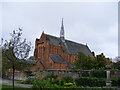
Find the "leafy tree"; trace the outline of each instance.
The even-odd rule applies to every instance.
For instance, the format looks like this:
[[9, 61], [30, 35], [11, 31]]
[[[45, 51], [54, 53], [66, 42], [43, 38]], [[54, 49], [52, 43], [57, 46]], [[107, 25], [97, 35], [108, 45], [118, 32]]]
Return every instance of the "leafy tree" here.
[[106, 65], [110, 64], [108, 65], [112, 65], [112, 62], [108, 59], [110, 58], [106, 58], [104, 54], [102, 52], [101, 54], [96, 56], [97, 65], [96, 66], [97, 69], [101, 68], [105, 68], [106, 66]]
[[99, 55], [98, 54], [95, 58], [89, 57], [91, 56], [86, 56], [83, 52], [79, 52], [78, 55], [78, 61], [77, 59], [74, 63], [74, 69], [82, 69], [83, 70], [88, 69], [86, 70], [95, 69], [105, 68], [105, 67], [107, 64], [112, 65], [112, 62], [108, 59], [110, 58], [106, 58], [103, 53]]
[[114, 63], [112, 67], [116, 69], [120, 70], [120, 61], [116, 61], [118, 62]]
[[10, 68], [12, 68], [13, 76], [13, 90], [14, 88], [14, 74], [15, 70], [21, 70], [25, 67], [23, 66], [27, 66], [28, 63], [26, 63], [28, 55], [29, 55], [29, 51], [31, 50], [31, 45], [30, 41], [29, 43], [25, 40], [27, 39], [23, 39], [22, 41], [22, 29], [19, 28], [19, 30], [13, 30], [13, 33], [9, 34], [11, 35], [11, 39], [7, 41], [6, 39], [5, 42], [2, 47], [2, 54], [3, 58], [1, 59], [3, 59], [2, 64], [3, 62], [3, 69], [6, 70]]
[[[14, 60], [8, 59], [10, 57], [10, 54], [11, 50], [9, 49], [5, 50], [2, 50], [3, 54], [2, 55], [2, 67], [3, 65], [2, 69], [2, 73], [5, 78], [7, 72], [9, 71], [7, 70], [11, 70], [13, 66], [13, 65], [12, 61]], [[29, 68], [32, 64], [28, 61], [30, 60], [25, 60], [13, 57], [10, 58], [15, 58], [15, 63], [14, 61], [15, 65], [15, 70], [24, 71], [28, 69], [29, 69]], [[8, 56], [9, 54], [9, 57], [6, 56]]]
[[74, 63], [74, 69], [84, 69], [82, 70], [88, 69], [88, 70], [93, 68], [94, 66], [94, 62], [95, 64], [94, 60], [95, 59], [89, 56], [86, 56], [83, 52], [79, 52], [78, 55], [78, 61], [77, 59]]
[[3, 77], [1, 76], [2, 74], [2, 62], [1, 64], [2, 60], [2, 48], [0, 46], [0, 77]]

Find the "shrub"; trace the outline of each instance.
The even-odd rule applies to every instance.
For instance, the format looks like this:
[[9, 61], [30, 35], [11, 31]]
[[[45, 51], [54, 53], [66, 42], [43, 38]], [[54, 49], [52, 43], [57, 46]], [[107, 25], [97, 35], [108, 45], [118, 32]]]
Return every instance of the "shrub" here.
[[69, 87], [74, 85], [74, 83], [64, 83], [64, 87], [65, 86]]
[[72, 77], [70, 76], [66, 76], [68, 75], [65, 76], [62, 78], [58, 80], [57, 80], [53, 78], [52, 83], [52, 84], [56, 84], [62, 86], [64, 86], [65, 83], [72, 83], [73, 81]]
[[25, 84], [25, 82], [23, 81], [19, 81], [18, 84]]
[[101, 86], [101, 87], [106, 85], [106, 81], [102, 79], [90, 77], [78, 77], [80, 78], [76, 78], [75, 81], [77, 86], [91, 86], [89, 87], [97, 86]]
[[62, 86], [64, 85], [65, 81], [63, 80], [54, 80], [53, 79], [52, 84], [56, 84]]
[[29, 71], [24, 71], [24, 73], [28, 76], [32, 76], [32, 71], [28, 70]]
[[53, 74], [48, 74], [48, 75], [44, 77], [44, 79], [53, 78], [54, 80], [57, 76], [52, 73]]
[[36, 79], [38, 80], [34, 80], [33, 84], [33, 88], [37, 88], [37, 89], [41, 88], [45, 88], [46, 84], [49, 83], [47, 80], [40, 80]]
[[66, 83], [70, 83], [71, 82], [72, 83], [73, 82], [73, 78], [70, 76], [67, 75], [63, 77], [62, 80]]
[[116, 78], [118, 79], [114, 79], [110, 80], [112, 81], [112, 86], [120, 86], [120, 78]]
[[44, 80], [46, 79], [42, 80], [40, 80], [38, 79], [34, 80], [33, 85], [32, 89], [33, 88], [38, 88], [36, 89], [47, 88], [61, 88], [62, 86], [55, 84], [52, 83], [52, 79], [48, 78], [49, 79]]
[[25, 84], [32, 84], [35, 79], [33, 76], [28, 77], [25, 81]]
[[103, 69], [100, 69], [96, 70], [91, 70], [90, 73], [90, 77], [102, 78], [106, 78], [106, 71]]

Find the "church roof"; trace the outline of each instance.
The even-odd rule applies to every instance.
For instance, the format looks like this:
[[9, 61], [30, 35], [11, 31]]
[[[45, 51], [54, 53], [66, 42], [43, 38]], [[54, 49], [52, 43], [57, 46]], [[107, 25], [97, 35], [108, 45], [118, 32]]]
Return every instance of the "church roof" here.
[[[66, 50], [64, 51], [70, 54], [78, 54], [79, 51], [80, 53], [80, 51], [84, 53], [84, 54], [88, 56], [88, 55], [92, 57], [94, 57], [91, 52], [87, 45], [85, 45], [78, 43], [68, 40], [65, 40], [65, 44], [63, 45], [62, 46], [63, 50]], [[56, 37], [51, 35], [45, 34], [46, 35], [46, 39], [49, 40], [51, 45], [60, 46], [61, 40], [60, 38]]]
[[72, 68], [72, 64], [68, 63], [67, 61], [63, 60], [61, 56], [57, 54], [51, 54], [49, 55], [53, 61], [54, 62], [56, 63], [67, 64], [69, 68]]

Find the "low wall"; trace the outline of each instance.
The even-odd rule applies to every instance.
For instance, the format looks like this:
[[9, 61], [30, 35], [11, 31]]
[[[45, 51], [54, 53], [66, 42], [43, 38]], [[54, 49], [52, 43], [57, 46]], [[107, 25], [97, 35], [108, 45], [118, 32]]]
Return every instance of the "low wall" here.
[[46, 76], [47, 75], [53, 74], [54, 75], [58, 77], [59, 78], [61, 78], [65, 76], [70, 76], [74, 79], [80, 77], [88, 77], [89, 76], [89, 72], [91, 71], [88, 70], [47, 70], [43, 71], [40, 71], [35, 73], [35, 75], [36, 75], [41, 78]]
[[120, 70], [115, 70], [117, 71], [113, 71], [109, 72], [112, 74], [110, 74], [111, 78], [120, 78]]
[[[35, 73], [33, 74], [39, 77], [40, 78], [44, 77], [48, 75], [52, 74], [60, 78], [64, 77], [65, 76], [70, 76], [74, 79], [80, 77], [88, 77], [90, 72], [90, 70], [46, 70], [42, 71], [32, 72]], [[15, 80], [25, 80], [27, 77], [28, 76], [24, 74], [26, 73], [20, 72], [15, 72]], [[118, 71], [111, 71], [111, 76], [110, 74], [111, 78], [120, 78], [120, 70]], [[11, 79], [12, 79], [12, 72], [9, 72], [8, 74], [8, 78]]]
[[[25, 73], [21, 72], [15, 72], [14, 77], [15, 80], [23, 80], [27, 79], [27, 75]], [[8, 79], [12, 79], [13, 78], [12, 74], [13, 76], [12, 72], [9, 72], [8, 75]]]

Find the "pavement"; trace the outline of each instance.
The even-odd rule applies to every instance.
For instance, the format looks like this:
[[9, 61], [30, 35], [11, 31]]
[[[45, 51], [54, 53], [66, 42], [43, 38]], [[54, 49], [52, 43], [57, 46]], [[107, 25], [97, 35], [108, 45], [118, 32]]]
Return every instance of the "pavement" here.
[[[11, 85], [12, 87], [12, 80], [2, 79], [0, 77], [0, 84], [7, 85]], [[30, 88], [32, 87], [32, 85], [24, 84], [17, 84], [18, 81], [14, 81], [14, 85], [19, 87]]]

